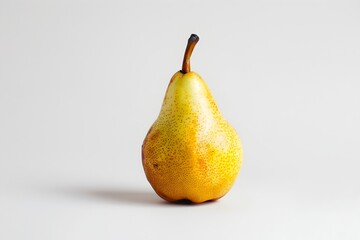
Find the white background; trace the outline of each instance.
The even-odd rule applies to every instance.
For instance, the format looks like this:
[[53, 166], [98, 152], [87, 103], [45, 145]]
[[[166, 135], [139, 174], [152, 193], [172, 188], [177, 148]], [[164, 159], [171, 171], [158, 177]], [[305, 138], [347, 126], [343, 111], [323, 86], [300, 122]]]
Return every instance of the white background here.
[[[54, 240], [75, 239], [248, 239], [360, 239], [360, 233], [360, 139], [360, 1], [284, 1], [164, 1], [87, 1], [83, 0], [65, 1], [10, 1], [0, 0], [0, 239]], [[237, 130], [243, 142], [244, 152], [243, 168], [232, 190], [220, 201], [198, 205], [170, 205], [155, 195], [144, 175], [141, 163], [141, 144], [149, 128], [158, 115], [167, 85], [172, 75], [180, 69], [187, 39], [191, 33], [197, 33], [201, 38], [192, 56], [192, 69], [200, 74], [208, 84], [224, 116]]]

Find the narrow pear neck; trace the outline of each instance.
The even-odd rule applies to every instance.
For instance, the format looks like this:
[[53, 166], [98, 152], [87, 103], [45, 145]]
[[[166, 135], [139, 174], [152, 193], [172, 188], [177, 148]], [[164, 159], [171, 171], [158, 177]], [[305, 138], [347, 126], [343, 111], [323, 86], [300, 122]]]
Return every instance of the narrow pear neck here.
[[214, 99], [206, 84], [198, 74], [194, 72], [190, 72], [184, 75], [180, 72], [176, 72], [172, 78], [166, 92], [160, 114], [162, 117], [167, 116], [173, 118], [185, 120], [190, 122], [197, 119], [212, 119], [217, 118], [220, 114]]

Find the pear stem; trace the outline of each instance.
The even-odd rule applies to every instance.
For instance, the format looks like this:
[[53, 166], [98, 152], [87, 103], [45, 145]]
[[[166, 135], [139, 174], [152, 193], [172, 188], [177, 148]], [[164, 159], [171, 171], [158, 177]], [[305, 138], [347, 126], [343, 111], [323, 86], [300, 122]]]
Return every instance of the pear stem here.
[[195, 46], [199, 40], [199, 37], [195, 34], [191, 34], [190, 38], [188, 40], [187, 46], [185, 52], [183, 60], [183, 63], [181, 72], [185, 74], [189, 72], [190, 72], [190, 58], [192, 53]]

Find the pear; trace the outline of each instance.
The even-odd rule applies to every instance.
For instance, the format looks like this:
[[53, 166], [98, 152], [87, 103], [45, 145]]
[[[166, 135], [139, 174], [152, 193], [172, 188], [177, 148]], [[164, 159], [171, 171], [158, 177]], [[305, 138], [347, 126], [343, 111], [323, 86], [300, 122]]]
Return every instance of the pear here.
[[149, 130], [143, 142], [142, 149], [142, 162], [146, 177], [157, 194], [162, 198], [171, 202], [185, 200], [195, 203], [199, 203], [211, 200], [216, 200], [224, 196], [230, 189], [234, 183], [242, 164], [242, 149], [240, 140], [235, 130], [222, 116], [209, 89], [204, 81], [197, 73], [190, 71], [190, 58], [193, 50], [199, 39], [198, 35], [192, 34], [189, 39], [184, 56], [182, 70], [175, 73], [168, 86], [159, 116]]

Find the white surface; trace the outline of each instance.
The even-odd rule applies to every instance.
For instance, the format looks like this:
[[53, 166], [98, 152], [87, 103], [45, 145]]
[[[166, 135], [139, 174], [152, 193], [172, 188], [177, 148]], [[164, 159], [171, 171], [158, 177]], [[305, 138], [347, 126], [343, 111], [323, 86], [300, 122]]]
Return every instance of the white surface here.
[[[189, 239], [335, 239], [360, 239], [360, 156], [359, 151], [360, 119], [360, 5], [358, 1], [251, 1], [244, 2], [169, 1], [6, 1], [0, 0], [0, 239], [62, 239]], [[157, 197], [148, 183], [142, 170], [140, 148], [147, 131], [159, 112], [164, 92], [171, 77], [180, 67], [187, 39], [193, 31], [201, 37], [192, 57], [192, 69], [200, 74], [208, 84], [223, 114], [239, 132], [244, 146], [244, 164], [236, 184], [227, 196], [216, 202], [192, 206], [167, 204]]]

